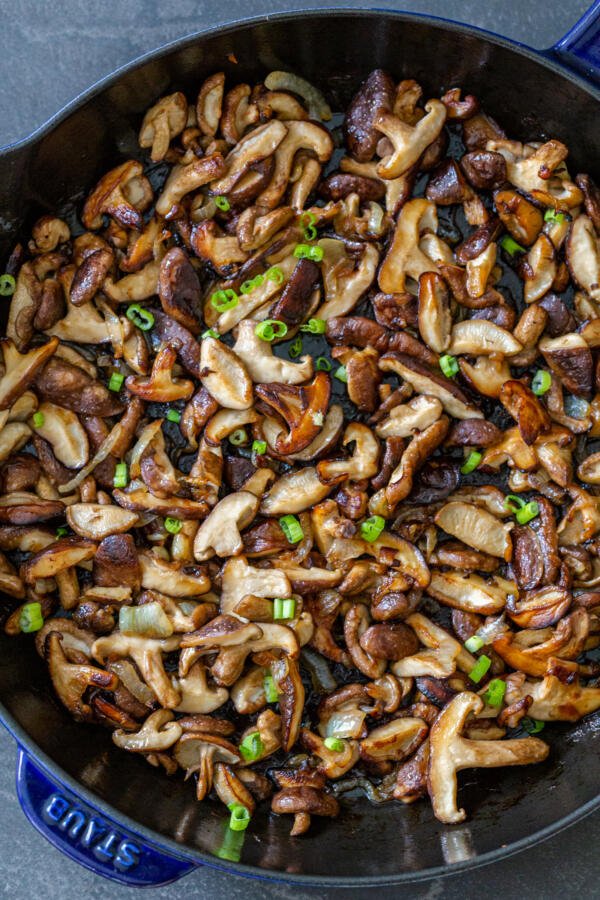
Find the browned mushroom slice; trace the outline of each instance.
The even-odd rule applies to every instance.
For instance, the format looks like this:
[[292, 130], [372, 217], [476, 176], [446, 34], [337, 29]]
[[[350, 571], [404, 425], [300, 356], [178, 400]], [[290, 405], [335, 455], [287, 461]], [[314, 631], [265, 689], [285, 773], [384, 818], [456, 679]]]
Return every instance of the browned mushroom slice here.
[[444, 709], [432, 727], [430, 738], [430, 757], [428, 787], [435, 815], [442, 823], [451, 824], [463, 821], [466, 817], [466, 811], [457, 807], [457, 773], [465, 768], [495, 767], [530, 764], [543, 761], [548, 755], [549, 747], [537, 738], [514, 739], [502, 741], [475, 741], [461, 737], [468, 714], [479, 714], [483, 708], [483, 701], [475, 694], [466, 691], [457, 695]]
[[376, 129], [384, 134], [392, 144], [393, 151], [382, 159], [378, 166], [378, 174], [384, 178], [398, 178], [420, 159], [423, 153], [435, 140], [443, 128], [446, 117], [446, 108], [440, 100], [432, 99], [425, 104], [426, 115], [413, 125], [408, 124], [395, 115], [385, 112], [380, 112], [375, 115], [373, 123]]
[[483, 418], [483, 414], [450, 379], [445, 378], [441, 373], [436, 372], [418, 360], [405, 354], [393, 351], [382, 356], [379, 364], [382, 371], [392, 371], [399, 375], [409, 383], [417, 393], [437, 398], [449, 414], [458, 419]]
[[419, 648], [419, 643], [413, 631], [402, 623], [384, 623], [372, 625], [361, 635], [359, 642], [362, 649], [371, 656], [378, 659], [385, 659], [391, 661], [396, 661], [417, 652]]
[[47, 500], [39, 498], [36, 494], [22, 491], [8, 493], [0, 498], [0, 524], [21, 525], [28, 525], [58, 517], [64, 515], [64, 504], [58, 500]]
[[107, 248], [101, 248], [87, 255], [76, 271], [71, 284], [69, 298], [71, 303], [76, 307], [80, 307], [91, 302], [101, 288], [113, 265], [114, 259], [112, 251]]
[[180, 598], [199, 596], [210, 590], [210, 579], [201, 568], [176, 561], [168, 562], [149, 552], [143, 551], [139, 555], [142, 577], [142, 586], [147, 590], [156, 590], [160, 591], [168, 584], [169, 596]]
[[59, 539], [27, 560], [21, 567], [22, 574], [26, 581], [33, 583], [36, 579], [52, 577], [56, 574], [90, 559], [94, 556], [97, 546], [96, 542], [81, 538], [68, 537]]
[[195, 662], [184, 677], [173, 678], [174, 687], [181, 695], [181, 701], [176, 708], [176, 712], [183, 712], [198, 715], [204, 715], [212, 712], [224, 704], [228, 699], [229, 693], [226, 688], [208, 683], [206, 670], [202, 662]]
[[252, 382], [245, 366], [233, 351], [219, 340], [209, 337], [202, 340], [201, 355], [201, 379], [203, 385], [220, 405], [228, 409], [248, 409], [252, 404]]
[[239, 555], [243, 549], [243, 542], [239, 532], [251, 523], [257, 513], [260, 501], [254, 494], [244, 491], [227, 495], [217, 504], [204, 521], [196, 534], [194, 541], [194, 555], [197, 561], [204, 561], [215, 555], [223, 558]]
[[526, 444], [530, 445], [534, 444], [538, 437], [551, 429], [551, 421], [549, 415], [531, 390], [519, 381], [509, 380], [503, 384], [499, 398], [504, 407], [517, 422], [522, 437]]
[[50, 674], [54, 688], [60, 700], [77, 720], [92, 721], [93, 715], [91, 707], [83, 698], [88, 689], [97, 689], [109, 691], [114, 691], [118, 684], [118, 678], [113, 674], [85, 663], [71, 663], [65, 654], [62, 644], [63, 638], [60, 631], [50, 631], [45, 641], [45, 652]]
[[137, 512], [154, 511], [160, 515], [169, 515], [183, 519], [204, 519], [209, 511], [208, 504], [201, 500], [197, 501], [177, 497], [159, 498], [144, 487], [125, 491], [116, 488], [112, 496], [117, 504], [123, 508]]
[[164, 97], [146, 112], [139, 134], [139, 143], [142, 148], [151, 148], [151, 159], [156, 162], [162, 160], [167, 155], [171, 139], [181, 133], [186, 126], [188, 114], [188, 108], [185, 96], [180, 91]]
[[125, 534], [113, 534], [103, 539], [100, 543], [94, 558], [93, 572], [95, 584], [111, 587], [128, 586], [137, 592], [141, 585], [141, 571], [137, 551], [132, 536]]
[[392, 242], [379, 271], [378, 281], [380, 290], [386, 293], [404, 292], [407, 276], [417, 281], [424, 272], [438, 272], [438, 267], [419, 247], [420, 234], [426, 229], [437, 232], [437, 216], [434, 202], [419, 198], [408, 201], [399, 214]]
[[324, 816], [333, 818], [339, 814], [340, 809], [339, 804], [335, 797], [316, 788], [308, 786], [286, 788], [278, 792], [272, 797], [271, 810], [278, 814], [294, 814], [295, 822], [291, 835], [297, 835], [305, 832], [309, 826], [311, 815]]
[[452, 319], [449, 302], [449, 293], [441, 276], [433, 272], [428, 272], [421, 275], [419, 279], [419, 309], [418, 318], [420, 335], [427, 345], [439, 355], [449, 348], [452, 326]]
[[262, 598], [290, 597], [292, 591], [290, 583], [287, 577], [282, 571], [275, 569], [260, 569], [249, 566], [244, 557], [236, 557], [228, 560], [223, 568], [222, 575], [222, 585], [220, 601], [220, 612], [225, 613], [233, 613], [242, 599], [249, 595], [257, 595]]
[[378, 762], [384, 760], [402, 761], [413, 754], [427, 736], [429, 730], [427, 724], [420, 718], [407, 717], [395, 719], [370, 731], [367, 737], [360, 742], [360, 753], [362, 758], [368, 762]]
[[328, 406], [331, 389], [331, 383], [327, 373], [319, 371], [309, 385], [301, 387], [275, 383], [256, 386], [256, 393], [259, 398], [273, 408], [284, 420], [288, 426], [288, 434], [277, 438], [274, 449], [280, 454], [295, 453], [305, 449], [317, 435], [324, 421]]
[[340, 778], [350, 770], [360, 758], [359, 744], [353, 740], [344, 740], [342, 750], [330, 750], [325, 743], [324, 739], [305, 728], [301, 732], [302, 745], [316, 758], [317, 763], [316, 770], [330, 779]]
[[271, 383], [282, 383], [292, 385], [296, 385], [308, 380], [313, 374], [313, 364], [312, 357], [308, 354], [300, 358], [296, 363], [274, 355], [271, 344], [260, 339], [256, 334], [256, 323], [252, 320], [243, 320], [238, 327], [236, 343], [232, 349], [235, 354], [243, 363], [253, 382], [266, 384]]
[[152, 713], [135, 733], [127, 733], [120, 729], [114, 731], [112, 737], [113, 742], [120, 748], [134, 752], [146, 753], [151, 752], [161, 752], [167, 750], [177, 743], [182, 734], [182, 728], [174, 719], [174, 714], [169, 710], [161, 709]]
[[499, 217], [511, 235], [517, 242], [528, 246], [534, 243], [543, 226], [543, 217], [538, 208], [516, 191], [511, 189], [506, 189], [495, 192], [494, 200]]
[[187, 329], [194, 330], [199, 328], [199, 322], [196, 312], [200, 305], [201, 295], [198, 277], [187, 256], [181, 248], [173, 247], [164, 257], [161, 262], [158, 284], [158, 291], [161, 304], [165, 313], [177, 321]]
[[593, 365], [592, 354], [585, 340], [579, 334], [571, 333], [552, 339], [546, 338], [540, 341], [539, 348], [547, 363], [555, 374], [559, 376], [565, 388], [578, 396], [588, 397], [592, 389]]
[[174, 756], [178, 763], [186, 772], [186, 778], [193, 774], [197, 774], [196, 797], [200, 801], [208, 794], [212, 787], [214, 771], [214, 767], [219, 761], [231, 765], [241, 762], [241, 757], [236, 747], [220, 736], [201, 732], [184, 733], [175, 747]]
[[436, 524], [445, 531], [470, 546], [509, 562], [512, 554], [512, 543], [510, 535], [513, 523], [503, 523], [484, 509], [475, 505], [458, 501], [453, 501], [444, 505], [435, 516]]
[[518, 672], [507, 676], [506, 702], [512, 704], [529, 695], [533, 700], [528, 712], [531, 716], [542, 721], [577, 721], [584, 716], [600, 708], [600, 688], [593, 686], [583, 687], [576, 678], [565, 684], [556, 675], [547, 675], [540, 681], [531, 682], [526, 680], [524, 673]]
[[46, 364], [42, 371], [37, 374], [35, 381], [36, 389], [44, 399], [80, 414], [93, 415], [103, 417], [117, 415], [123, 412], [123, 406], [116, 395], [99, 382], [95, 380], [81, 368], [58, 358], [52, 358]]
[[[445, 415], [426, 428], [420, 433], [414, 435], [407, 448], [402, 455], [400, 462], [391, 474], [389, 482], [385, 490], [385, 500], [391, 511], [411, 492], [416, 474], [436, 448], [443, 442], [449, 427], [449, 420]], [[369, 508], [374, 509], [377, 494], [373, 498]]]
[[138, 518], [135, 514], [110, 504], [84, 503], [74, 503], [67, 508], [67, 520], [71, 528], [82, 537], [92, 540], [99, 541], [113, 534], [119, 534], [127, 531], [136, 525]]
[[155, 358], [150, 376], [146, 378], [141, 376], [127, 376], [126, 385], [129, 392], [138, 396], [142, 399], [147, 401], [167, 403], [182, 399], [187, 399], [193, 394], [194, 386], [190, 380], [174, 378], [172, 370], [176, 359], [176, 351], [170, 347], [163, 347]]
[[346, 429], [343, 440], [343, 447], [354, 442], [354, 452], [348, 460], [323, 460], [317, 464], [317, 472], [321, 481], [326, 484], [333, 484], [348, 480], [353, 481], [358, 481], [371, 478], [377, 473], [380, 448], [379, 443], [368, 427], [359, 423], [351, 423]]
[[225, 162], [219, 152], [194, 160], [187, 165], [177, 165], [173, 167], [165, 183], [161, 194], [156, 203], [156, 213], [167, 217], [177, 210], [179, 204], [184, 196], [216, 178], [222, 175], [225, 170]]
[[58, 344], [58, 338], [52, 338], [49, 342], [26, 353], [22, 354], [16, 350], [11, 340], [7, 339], [0, 342], [4, 363], [4, 372], [0, 380], [0, 410], [9, 409], [26, 390], [36, 377], [39, 371], [56, 351]]
[[158, 310], [154, 310], [153, 314], [155, 319], [154, 331], [159, 339], [177, 352], [177, 355], [185, 369], [196, 378], [200, 378], [201, 367], [200, 360], [200, 345], [191, 332], [170, 316]]
[[[428, 592], [443, 604], [469, 612], [473, 612], [489, 615], [502, 611], [505, 607], [508, 595], [516, 592], [516, 586], [513, 582], [496, 575], [487, 580], [474, 573], [465, 574], [458, 572], [450, 572], [432, 571]], [[497, 523], [497, 529], [502, 529], [501, 523]]]
[[102, 214], [109, 215], [126, 228], [142, 229], [143, 223], [141, 212], [151, 203], [153, 197], [151, 186], [143, 174], [143, 164], [133, 160], [129, 160], [113, 169], [102, 178], [87, 199], [82, 214], [82, 222], [87, 229], [96, 230], [102, 228]]
[[180, 642], [180, 636], [174, 636], [160, 640], [117, 632], [97, 639], [92, 646], [91, 655], [102, 663], [113, 657], [122, 658], [131, 657], [147, 685], [153, 690], [162, 707], [175, 709], [181, 700], [179, 692], [175, 690], [171, 681], [164, 668], [163, 654], [178, 649]]
[[271, 662], [271, 673], [279, 694], [279, 708], [281, 719], [282, 746], [285, 751], [289, 751], [296, 742], [299, 733], [304, 710], [305, 690], [301, 679], [297, 661], [286, 656]]

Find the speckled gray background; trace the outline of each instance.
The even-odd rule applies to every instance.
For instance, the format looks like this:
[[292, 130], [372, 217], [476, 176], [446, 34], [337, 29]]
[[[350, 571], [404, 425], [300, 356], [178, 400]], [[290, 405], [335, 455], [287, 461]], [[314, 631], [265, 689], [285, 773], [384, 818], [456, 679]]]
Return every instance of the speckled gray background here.
[[[148, 50], [208, 25], [252, 15], [302, 7], [311, 8], [326, 5], [318, 0], [126, 0], [119, 2], [75, 0], [0, 0], [0, 146], [23, 137], [94, 81]], [[595, 814], [535, 849], [474, 872], [421, 885], [377, 891], [378, 898], [410, 898], [414, 900], [470, 900], [496, 894], [507, 900], [515, 898], [591, 900], [600, 896], [598, 854], [600, 843], [600, 814]], [[32, 897], [94, 900], [140, 896], [138, 892], [110, 884], [64, 858], [30, 827], [19, 809], [14, 790], [15, 746], [8, 734], [0, 730], [0, 894], [12, 900], [28, 900]], [[589, 5], [585, 0], [419, 0], [396, 2], [377, 0], [371, 4], [380, 8], [397, 8], [453, 18], [492, 30], [540, 48], [552, 45]], [[204, 869], [158, 892], [166, 900], [192, 897], [207, 900], [227, 895], [230, 900], [288, 900], [314, 900], [321, 892], [249, 881]], [[358, 900], [375, 892], [329, 891], [331, 899]], [[329, 6], [369, 6], [369, 2], [355, 3], [350, 0]], [[514, 89], [507, 72], [507, 90]]]

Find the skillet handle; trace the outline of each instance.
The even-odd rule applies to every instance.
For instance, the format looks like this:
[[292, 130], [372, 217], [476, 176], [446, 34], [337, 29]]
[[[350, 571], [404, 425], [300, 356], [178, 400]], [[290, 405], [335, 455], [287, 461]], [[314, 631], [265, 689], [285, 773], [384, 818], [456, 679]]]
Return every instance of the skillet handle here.
[[54, 846], [71, 859], [107, 879], [133, 887], [158, 886], [177, 880], [195, 868], [196, 864], [188, 859], [177, 857], [100, 813], [66, 789], [26, 753], [23, 748], [19, 747], [16, 778], [17, 794], [22, 809], [32, 825]]
[[560, 58], [569, 67], [576, 70], [590, 80], [600, 84], [600, 0], [595, 0], [590, 8], [565, 36], [552, 48], [552, 52]]

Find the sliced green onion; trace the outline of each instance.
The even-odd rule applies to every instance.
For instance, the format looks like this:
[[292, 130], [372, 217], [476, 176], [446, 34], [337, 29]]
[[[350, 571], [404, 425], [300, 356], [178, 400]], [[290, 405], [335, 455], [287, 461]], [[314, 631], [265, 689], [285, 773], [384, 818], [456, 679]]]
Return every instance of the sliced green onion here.
[[484, 646], [484, 642], [480, 636], [475, 634], [469, 638], [465, 641], [464, 646], [469, 652], [474, 653], [480, 650]]
[[508, 235], [504, 235], [500, 242], [500, 246], [512, 257], [517, 253], [527, 253], [526, 249], [516, 242], [513, 238]]
[[253, 279], [245, 281], [241, 284], [239, 291], [242, 295], [246, 295], [252, 292], [256, 285], [255, 284]]
[[459, 365], [457, 360], [453, 355], [445, 354], [440, 357], [439, 362], [440, 367], [444, 375], [448, 378], [453, 378], [459, 373]]
[[562, 224], [565, 220], [565, 214], [561, 212], [557, 212], [557, 210], [553, 208], [547, 208], [544, 214], [544, 221], [555, 224]]
[[209, 338], [209, 337], [218, 340], [220, 339], [220, 333], [214, 329], [208, 328], [201, 336], [202, 339]]
[[115, 392], [119, 392], [123, 384], [125, 376], [122, 374], [117, 372], [113, 372], [110, 377], [108, 384], [108, 389]]
[[169, 409], [166, 416], [167, 420], [171, 422], [178, 423], [181, 421], [181, 412], [175, 409]]
[[44, 413], [40, 412], [35, 412], [33, 415], [33, 423], [35, 428], [42, 428], [45, 422], [45, 418]]
[[304, 537], [303, 529], [298, 519], [293, 515], [285, 515], [279, 519], [279, 523], [289, 543], [294, 544], [300, 542]]
[[261, 455], [265, 454], [267, 449], [267, 445], [266, 441], [262, 440], [254, 440], [252, 444], [252, 453], [257, 455]]
[[543, 721], [536, 719], [528, 717], [524, 717], [521, 721], [523, 728], [530, 734], [535, 734], [539, 732], [544, 729], [545, 725]]
[[501, 707], [506, 691], [506, 684], [504, 680], [497, 678], [490, 680], [486, 691], [483, 696], [483, 700], [488, 706], [497, 707]]
[[20, 630], [24, 633], [29, 633], [37, 631], [41, 629], [44, 623], [41, 605], [39, 602], [32, 602], [24, 605], [21, 609], [19, 617], [19, 624]]
[[126, 311], [126, 317], [142, 331], [147, 331], [151, 330], [155, 322], [154, 315], [148, 310], [138, 304], [131, 304]]
[[297, 358], [301, 355], [303, 348], [303, 343], [301, 338], [297, 337], [290, 346], [288, 351], [290, 358]]
[[173, 626], [158, 600], [138, 606], [122, 606], [119, 610], [119, 630], [124, 633], [142, 635], [146, 637], [163, 638], [168, 637], [173, 634]]
[[216, 197], [215, 196], [214, 200], [216, 207], [220, 210], [225, 212], [229, 211], [231, 207], [229, 200], [224, 196], [220, 195]]
[[310, 212], [303, 213], [300, 218], [300, 226], [303, 232], [303, 235], [306, 241], [314, 241], [317, 236], [317, 231], [314, 225], [316, 221], [316, 216]]
[[114, 473], [113, 484], [115, 488], [123, 488], [127, 486], [128, 480], [128, 468], [126, 463], [122, 462], [116, 464]]
[[5, 274], [0, 275], [0, 296], [11, 296], [14, 292], [16, 288], [16, 282], [14, 277], [7, 273], [3, 273]]
[[477, 451], [471, 451], [468, 455], [460, 469], [460, 472], [465, 475], [470, 473], [476, 469], [480, 463], [482, 458], [482, 454]]
[[228, 825], [225, 831], [223, 842], [220, 847], [215, 853], [218, 858], [230, 861], [239, 862], [245, 839], [245, 831], [236, 832]]
[[255, 325], [255, 334], [262, 340], [269, 342], [273, 341], [276, 338], [282, 338], [287, 334], [288, 326], [282, 321], [274, 319], [268, 319]]
[[270, 268], [265, 272], [264, 277], [267, 281], [272, 281], [278, 285], [282, 284], [285, 278], [283, 270], [279, 266], [275, 266]]
[[315, 262], [321, 262], [324, 256], [324, 252], [322, 248], [317, 245], [310, 247], [309, 258]]
[[294, 618], [296, 610], [296, 601], [292, 598], [275, 598], [273, 602], [273, 620], [285, 620]]
[[235, 446], [239, 446], [247, 442], [247, 434], [244, 428], [237, 429], [229, 435], [229, 442]]
[[332, 368], [332, 363], [325, 357], [321, 356], [316, 359], [316, 370], [330, 372]]
[[360, 530], [362, 538], [370, 543], [375, 542], [385, 528], [385, 519], [379, 515], [374, 515], [361, 523]]
[[326, 737], [324, 740], [324, 746], [328, 749], [337, 752], [342, 752], [345, 748], [345, 741], [339, 738], [333, 737]]
[[345, 366], [340, 366], [334, 373], [334, 377], [340, 381], [347, 384], [348, 380], [346, 368]]
[[222, 289], [213, 293], [211, 297], [211, 305], [219, 312], [224, 312], [237, 306], [239, 302], [239, 298], [236, 292], [232, 289]]
[[531, 384], [531, 389], [536, 396], [542, 396], [551, 388], [552, 378], [549, 372], [545, 370], [538, 369], [533, 377]]
[[229, 828], [233, 831], [237, 832], [246, 830], [251, 820], [251, 815], [248, 809], [244, 805], [233, 803], [228, 806], [230, 810], [231, 816], [230, 814]]
[[264, 745], [261, 739], [259, 731], [255, 731], [245, 737], [239, 746], [239, 749], [244, 759], [248, 762], [254, 761], [260, 757], [264, 750]]
[[164, 521], [165, 528], [167, 532], [174, 535], [180, 532], [183, 526], [183, 522], [179, 519], [171, 516], [167, 516]]
[[300, 330], [304, 332], [308, 332], [314, 334], [321, 334], [325, 333], [326, 329], [326, 320], [319, 318], [310, 318], [307, 323], [301, 326]]
[[264, 676], [264, 682], [263, 680], [265, 695], [268, 703], [273, 703], [278, 701], [279, 697], [279, 693], [274, 681], [273, 677], [270, 673]]
[[56, 529], [55, 535], [56, 533], [56, 538], [59, 539], [68, 535], [69, 531], [68, 527], [64, 526], [61, 526]]
[[539, 515], [539, 504], [535, 501], [530, 501], [524, 505], [521, 509], [517, 510], [515, 514], [515, 518], [519, 524], [526, 524]]
[[526, 501], [517, 495], [513, 494], [510, 494], [505, 497], [503, 504], [504, 508], [510, 512], [515, 513], [526, 505]]
[[310, 253], [311, 247], [307, 244], [297, 244], [294, 249], [293, 256], [298, 259], [310, 258]]
[[479, 683], [491, 666], [491, 658], [486, 655], [481, 655], [478, 659], [476, 664], [469, 673], [468, 677], [475, 683]]

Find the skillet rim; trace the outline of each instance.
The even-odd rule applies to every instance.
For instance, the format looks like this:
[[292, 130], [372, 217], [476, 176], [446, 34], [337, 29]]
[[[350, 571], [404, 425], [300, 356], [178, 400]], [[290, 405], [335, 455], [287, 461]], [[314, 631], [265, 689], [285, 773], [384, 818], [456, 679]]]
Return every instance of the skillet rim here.
[[[221, 864], [217, 857], [198, 849], [180, 845], [174, 840], [137, 822], [108, 803], [66, 772], [40, 748], [0, 701], [0, 721], [15, 739], [19, 748], [38, 766], [92, 808], [146, 840], [157, 849], [170, 854], [176, 858], [231, 874], [254, 879], [310, 887], [374, 887], [423, 882], [483, 867], [515, 855], [552, 837], [600, 808], [600, 794], [544, 828], [514, 842], [463, 861], [423, 869], [379, 876], [337, 876], [301, 875], [239, 863]], [[485, 29], [436, 16], [370, 7], [346, 7], [329, 6], [308, 10], [302, 8], [241, 18], [202, 29], [159, 46], [136, 57], [100, 79], [77, 95], [26, 137], [0, 147], [0, 160], [27, 151], [91, 99], [112, 86], [129, 73], [149, 62], [161, 59], [178, 50], [183, 50], [213, 35], [237, 32], [264, 24], [285, 22], [299, 17], [315, 19], [335, 15], [347, 18], [387, 18], [428, 25], [484, 40], [522, 56], [572, 83], [600, 103], [600, 88], [595, 86], [554, 57], [553, 49], [537, 50], [519, 41], [503, 37]]]

